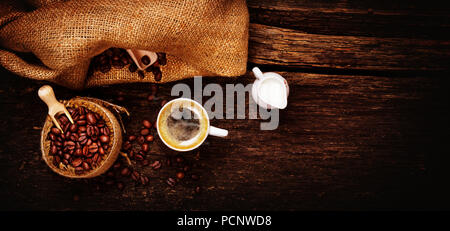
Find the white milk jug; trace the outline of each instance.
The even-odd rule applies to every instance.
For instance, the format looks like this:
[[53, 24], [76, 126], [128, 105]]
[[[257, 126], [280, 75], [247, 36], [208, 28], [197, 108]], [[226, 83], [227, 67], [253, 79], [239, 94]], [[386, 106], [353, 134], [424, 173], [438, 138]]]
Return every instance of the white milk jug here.
[[274, 72], [270, 72], [262, 73], [258, 67], [254, 67], [252, 70], [256, 78], [252, 88], [252, 96], [255, 102], [260, 106], [264, 108], [269, 109], [275, 108], [282, 109], [286, 108], [287, 104], [287, 98], [289, 94], [289, 87], [287, 81], [280, 75]]

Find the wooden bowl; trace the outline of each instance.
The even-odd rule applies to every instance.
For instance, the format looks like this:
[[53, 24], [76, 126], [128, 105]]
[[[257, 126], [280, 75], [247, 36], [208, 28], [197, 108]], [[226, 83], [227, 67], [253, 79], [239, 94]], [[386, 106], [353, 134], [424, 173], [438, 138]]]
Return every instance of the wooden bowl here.
[[53, 159], [55, 157], [49, 154], [51, 142], [48, 138], [48, 134], [54, 125], [50, 117], [47, 117], [41, 133], [41, 150], [43, 159], [52, 170], [60, 175], [71, 178], [91, 178], [102, 174], [108, 170], [114, 163], [118, 157], [122, 144], [122, 129], [117, 119], [113, 113], [99, 103], [91, 100], [80, 98], [74, 98], [67, 101], [60, 101], [67, 107], [75, 108], [82, 106], [98, 114], [104, 119], [106, 125], [110, 131], [110, 140], [109, 147], [104, 156], [103, 154], [100, 164], [86, 173], [78, 174], [75, 173], [75, 169], [71, 166], [66, 166], [62, 164], [58, 167], [53, 164]]

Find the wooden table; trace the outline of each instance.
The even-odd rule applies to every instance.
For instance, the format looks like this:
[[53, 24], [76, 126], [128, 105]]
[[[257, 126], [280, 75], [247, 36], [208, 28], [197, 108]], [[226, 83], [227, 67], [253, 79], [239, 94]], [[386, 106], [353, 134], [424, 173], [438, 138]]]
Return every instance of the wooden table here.
[[[448, 140], [448, 86], [450, 43], [448, 30], [450, 25], [449, 7], [438, 3], [398, 0], [385, 2], [377, 0], [352, 1], [342, 0], [327, 1], [263, 0], [248, 0], [250, 17], [249, 69], [257, 65], [264, 71], [276, 71], [286, 77], [291, 87], [288, 108], [280, 112], [280, 125], [276, 131], [262, 131], [258, 128], [262, 120], [213, 120], [212, 124], [228, 129], [231, 134], [225, 139], [210, 137], [202, 148], [184, 155], [193, 168], [187, 174], [188, 179], [192, 172], [201, 176], [198, 181], [186, 179], [171, 188], [164, 182], [178, 170], [164, 165], [158, 172], [147, 168], [143, 170], [150, 178], [149, 186], [139, 186], [126, 179], [124, 191], [105, 184], [106, 177], [84, 180], [70, 180], [54, 174], [41, 159], [39, 145], [40, 129], [45, 118], [46, 106], [38, 99], [36, 91], [43, 83], [14, 76], [5, 70], [1, 70], [0, 104], [0, 210], [267, 210], [380, 209], [424, 209], [449, 208], [447, 171], [443, 166]], [[80, 91], [73, 91], [54, 85], [57, 96], [68, 99], [77, 95], [97, 97], [125, 106], [132, 114], [126, 125], [128, 131], [137, 131], [142, 119], [154, 120], [162, 99], [170, 99], [171, 84], [160, 85], [158, 98], [152, 102], [147, 101], [150, 84], [113, 85]], [[177, 154], [167, 149], [158, 138], [151, 146], [150, 160], [164, 160]], [[221, 84], [251, 83], [254, 78], [250, 72], [246, 75], [231, 79], [205, 78], [204, 83], [217, 82]], [[193, 192], [197, 186], [202, 188], [199, 194]], [[193, 84], [192, 78], [183, 82]]]

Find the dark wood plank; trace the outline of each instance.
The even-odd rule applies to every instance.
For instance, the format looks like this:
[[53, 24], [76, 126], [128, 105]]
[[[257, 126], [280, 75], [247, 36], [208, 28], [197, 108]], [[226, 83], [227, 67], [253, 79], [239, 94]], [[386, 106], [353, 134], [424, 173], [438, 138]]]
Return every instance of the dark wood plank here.
[[[87, 180], [71, 180], [60, 177], [50, 171], [39, 156], [39, 129], [45, 117], [46, 106], [37, 98], [36, 91], [42, 83], [18, 78], [2, 71], [0, 92], [0, 130], [2, 147], [0, 147], [0, 199], [1, 209], [35, 209], [68, 210], [77, 209], [100, 210], [171, 210], [176, 209], [199, 210], [239, 210], [258, 209], [262, 210], [325, 209], [409, 209], [446, 207], [446, 193], [434, 177], [440, 173], [434, 163], [449, 134], [442, 136], [441, 130], [448, 131], [448, 92], [444, 87], [447, 82], [445, 78], [413, 77], [409, 78], [398, 78], [363, 76], [343, 76], [295, 73], [281, 73], [292, 83], [288, 109], [281, 111], [281, 123], [276, 131], [259, 131], [260, 120], [212, 120], [213, 124], [230, 130], [230, 136], [225, 139], [211, 137], [200, 150], [184, 155], [188, 161], [196, 165], [191, 171], [202, 176], [198, 182], [189, 180], [170, 189], [163, 181], [174, 174], [177, 170], [164, 166], [161, 171], [143, 170], [152, 178], [149, 187], [134, 186], [130, 181], [126, 181], [127, 188], [122, 192], [113, 187], [105, 186], [103, 177]], [[146, 99], [149, 89], [149, 84], [139, 84], [108, 86], [78, 92], [59, 87], [54, 88], [58, 97], [67, 98], [77, 95], [88, 95], [119, 103], [127, 107], [132, 115], [127, 127], [129, 131], [139, 128], [141, 118], [155, 118], [161, 99], [169, 99], [172, 83], [161, 86], [158, 100], [149, 103]], [[161, 159], [176, 154], [166, 149], [158, 139], [152, 146], [152, 159]], [[206, 78], [203, 83], [219, 82], [221, 85], [252, 82], [252, 75], [238, 79], [216, 78]], [[199, 195], [193, 195], [192, 191], [199, 184], [203, 190]], [[80, 195], [80, 201], [73, 201], [73, 195]], [[118, 96], [124, 97], [124, 101], [116, 101]], [[182, 82], [192, 85], [192, 79]]]
[[256, 64], [278, 65], [288, 67], [298, 67], [307, 69], [318, 68], [328, 68], [352, 70], [395, 71], [420, 71], [424, 70], [435, 71], [443, 71], [448, 70], [448, 60], [450, 52], [450, 42], [446, 41], [418, 39], [378, 38], [358, 36], [339, 36], [312, 34], [305, 33], [295, 30], [276, 27], [259, 24], [250, 24], [249, 55], [249, 62]]

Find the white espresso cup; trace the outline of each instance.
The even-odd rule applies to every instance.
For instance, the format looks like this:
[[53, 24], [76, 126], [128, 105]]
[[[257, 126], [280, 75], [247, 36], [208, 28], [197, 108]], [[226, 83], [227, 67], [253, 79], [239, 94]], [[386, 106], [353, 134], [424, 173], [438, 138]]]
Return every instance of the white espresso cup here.
[[197, 102], [193, 100], [185, 98], [179, 98], [170, 101], [163, 106], [158, 114], [156, 123], [158, 134], [163, 143], [173, 150], [180, 151], [190, 151], [200, 146], [206, 139], [208, 135], [223, 137], [228, 136], [228, 130], [218, 128], [210, 125], [210, 122], [208, 114], [203, 106]]

